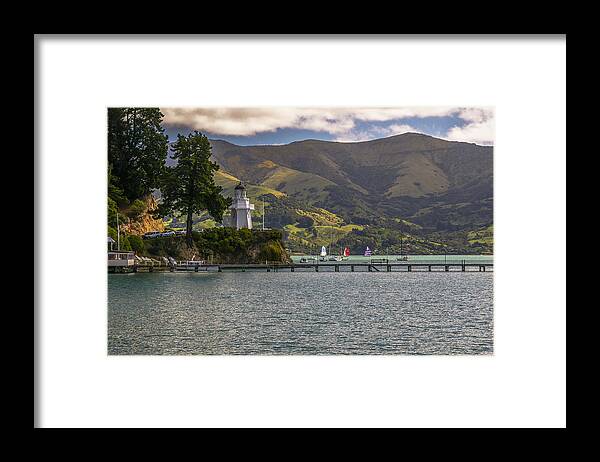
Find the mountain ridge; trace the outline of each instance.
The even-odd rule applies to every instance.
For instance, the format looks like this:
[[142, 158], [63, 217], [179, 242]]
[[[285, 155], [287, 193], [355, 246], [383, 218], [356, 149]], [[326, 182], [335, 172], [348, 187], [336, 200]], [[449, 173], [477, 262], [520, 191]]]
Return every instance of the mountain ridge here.
[[[211, 140], [214, 158], [225, 171], [245, 182], [267, 186], [294, 198], [339, 214], [348, 222], [367, 223], [378, 217], [391, 218], [414, 218], [419, 225], [434, 231], [470, 229], [467, 214], [475, 215], [474, 225], [485, 226], [492, 224], [493, 176], [493, 147], [455, 141], [448, 141], [414, 132], [390, 137], [356, 143], [344, 143], [314, 140], [304, 140], [282, 145], [241, 146], [225, 141]], [[472, 205], [464, 209], [464, 203]]]
[[[308, 251], [312, 245], [323, 244], [334, 237], [339, 245], [348, 245], [355, 251], [368, 244], [372, 248], [398, 251], [404, 245], [414, 251], [427, 253], [454, 250], [466, 253], [491, 253], [493, 249], [493, 147], [441, 139], [417, 133], [408, 133], [362, 142], [337, 142], [317, 140], [301, 140], [282, 145], [239, 145], [223, 140], [211, 140], [213, 160], [221, 167], [215, 178], [216, 183], [224, 187], [224, 195], [231, 195], [238, 180], [246, 183], [249, 197], [259, 205], [254, 217], [257, 225], [262, 222], [262, 209], [264, 203], [266, 227], [284, 228], [291, 251]], [[200, 226], [212, 225], [208, 222]]]
[[483, 147], [490, 146], [488, 145], [483, 145], [471, 142], [452, 140], [447, 140], [430, 135], [418, 132], [404, 132], [404, 133], [392, 135], [386, 137], [370, 139], [371, 140], [347, 141], [322, 140], [311, 138], [300, 140], [295, 140], [288, 143], [272, 144], [239, 145], [223, 139], [215, 138], [210, 138], [209, 141], [216, 141], [242, 147], [247, 146], [287, 146], [293, 144], [309, 142], [343, 144], [360, 144], [376, 142], [402, 137], [409, 135], [415, 135], [442, 141], [449, 143], [460, 143]]

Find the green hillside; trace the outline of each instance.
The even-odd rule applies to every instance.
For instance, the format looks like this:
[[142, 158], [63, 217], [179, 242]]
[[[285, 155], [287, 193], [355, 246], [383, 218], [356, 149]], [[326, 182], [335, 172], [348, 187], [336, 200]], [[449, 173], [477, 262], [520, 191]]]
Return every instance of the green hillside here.
[[[223, 188], [223, 195], [232, 196], [234, 189], [239, 183], [240, 179], [222, 170], [220, 170], [215, 173], [215, 183]], [[277, 197], [282, 197], [286, 195], [285, 192], [281, 192], [264, 185], [247, 184], [247, 194], [251, 199], [255, 199], [264, 194], [271, 194]]]
[[[265, 209], [265, 227], [284, 230], [289, 251], [304, 252], [322, 245], [350, 246], [354, 252], [362, 252], [366, 246], [389, 253], [408, 250], [415, 253], [455, 252], [460, 253], [493, 253], [493, 147], [447, 141], [420, 134], [409, 133], [388, 138], [358, 143], [342, 143], [308, 140], [283, 145], [239, 146], [223, 141], [211, 140], [213, 157], [222, 168], [215, 175], [215, 182], [224, 188], [224, 195], [232, 195], [234, 187], [241, 181], [247, 186], [247, 193], [255, 207], [253, 218], [255, 228], [262, 226], [262, 210]], [[194, 228], [199, 230], [214, 227], [215, 223], [205, 214], [194, 218]]]
[[294, 198], [335, 213], [349, 223], [375, 224], [382, 218], [402, 218], [417, 224], [429, 231], [468, 231], [492, 224], [493, 176], [493, 148], [469, 143], [451, 142], [419, 134], [410, 133], [382, 139], [357, 143], [341, 143], [309, 140], [274, 146], [238, 146], [224, 141], [212, 140], [213, 156], [223, 169], [235, 177], [252, 184], [265, 186]]

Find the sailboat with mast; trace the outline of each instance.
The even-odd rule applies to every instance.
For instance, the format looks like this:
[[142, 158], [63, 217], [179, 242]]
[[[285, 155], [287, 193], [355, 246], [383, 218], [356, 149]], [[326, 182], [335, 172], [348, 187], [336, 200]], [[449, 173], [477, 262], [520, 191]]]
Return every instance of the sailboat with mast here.
[[342, 258], [342, 260], [347, 260], [350, 255], [350, 251], [349, 247], [345, 246], [343, 251]]
[[399, 257], [396, 258], [397, 261], [407, 261], [408, 259], [408, 255], [404, 255], [403, 242], [402, 232], [400, 235], [400, 253]]
[[350, 250], [348, 247], [344, 247], [344, 249], [340, 248], [340, 254], [338, 255], [328, 257], [330, 261], [342, 261], [347, 260], [349, 255], [350, 255]]
[[325, 246], [322, 246], [321, 248], [320, 257], [320, 261], [327, 261], [326, 256], [327, 258], [327, 251]]

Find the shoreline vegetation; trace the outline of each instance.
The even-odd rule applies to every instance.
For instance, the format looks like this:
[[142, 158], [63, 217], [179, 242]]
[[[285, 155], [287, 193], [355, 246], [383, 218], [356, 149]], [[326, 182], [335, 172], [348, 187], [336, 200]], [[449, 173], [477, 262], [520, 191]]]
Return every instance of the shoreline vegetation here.
[[[119, 250], [131, 250], [140, 256], [159, 257], [170, 257], [180, 260], [202, 260], [223, 263], [252, 263], [264, 261], [287, 263], [292, 262], [284, 247], [282, 231], [276, 230], [237, 229], [226, 227], [215, 227], [201, 231], [194, 231], [194, 215], [207, 214], [215, 223], [222, 221], [224, 213], [231, 203], [231, 198], [222, 195], [223, 188], [215, 183], [214, 177], [220, 166], [211, 160], [211, 146], [207, 136], [196, 131], [185, 136], [178, 133], [176, 142], [170, 145], [161, 124], [163, 115], [158, 108], [108, 108], [108, 236], [118, 243]], [[142, 239], [146, 232], [166, 230], [165, 219], [174, 216], [185, 218], [185, 236], [162, 237], [151, 239]], [[176, 165], [166, 165], [169, 154]]]
[[[108, 236], [120, 243], [120, 250], [132, 250], [141, 256], [156, 257], [169, 256], [179, 260], [199, 259], [220, 263], [258, 263], [266, 261], [290, 263], [290, 255], [313, 254], [324, 245], [330, 254], [337, 255], [340, 248], [349, 247], [352, 254], [361, 256], [367, 246], [377, 254], [432, 255], [436, 254], [493, 255], [493, 225], [439, 232], [425, 231], [422, 226], [405, 218], [371, 217], [358, 219], [351, 213], [342, 213], [323, 208], [298, 195], [292, 196], [275, 188], [247, 182], [248, 197], [257, 205], [253, 217], [253, 229], [237, 229], [219, 226], [230, 204], [233, 189], [240, 179], [223, 170], [213, 159], [211, 143], [204, 134], [197, 132], [178, 136], [176, 142], [170, 144], [162, 126], [162, 114], [158, 108], [108, 108], [108, 188], [107, 200]], [[144, 239], [143, 234], [154, 231], [185, 231], [185, 235]], [[260, 230], [264, 218], [267, 228]]]

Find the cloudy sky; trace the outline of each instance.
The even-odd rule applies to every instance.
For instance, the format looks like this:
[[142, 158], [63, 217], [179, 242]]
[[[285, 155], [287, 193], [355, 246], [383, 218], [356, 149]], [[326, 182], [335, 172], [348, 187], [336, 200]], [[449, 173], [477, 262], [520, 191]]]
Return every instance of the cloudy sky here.
[[266, 107], [262, 108], [160, 108], [164, 115], [163, 123], [170, 139], [174, 140], [177, 134], [198, 130], [206, 134], [209, 138], [226, 140], [239, 145], [270, 144], [284, 144], [303, 139], [315, 139], [346, 142], [363, 141], [410, 132], [418, 132], [445, 139], [469, 142], [484, 145], [494, 145], [494, 113], [492, 108], [484, 107], [348, 108], [290, 108]]

